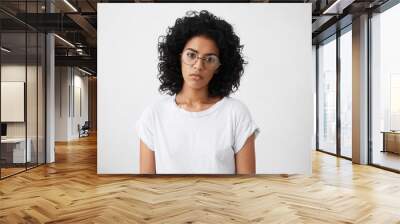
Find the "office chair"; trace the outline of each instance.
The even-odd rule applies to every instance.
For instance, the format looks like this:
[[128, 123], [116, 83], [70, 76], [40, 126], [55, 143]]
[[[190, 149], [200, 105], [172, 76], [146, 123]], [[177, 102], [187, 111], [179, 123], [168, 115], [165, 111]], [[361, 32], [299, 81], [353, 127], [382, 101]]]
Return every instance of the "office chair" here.
[[89, 121], [85, 121], [84, 125], [81, 128], [79, 124], [78, 126], [79, 132], [79, 138], [82, 137], [87, 137], [89, 134], [90, 124], [89, 126]]

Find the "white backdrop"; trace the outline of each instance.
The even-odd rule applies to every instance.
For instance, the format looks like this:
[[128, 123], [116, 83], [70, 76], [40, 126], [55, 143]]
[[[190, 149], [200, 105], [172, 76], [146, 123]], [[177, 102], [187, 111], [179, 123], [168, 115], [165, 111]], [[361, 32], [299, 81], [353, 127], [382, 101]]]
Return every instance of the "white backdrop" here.
[[256, 140], [256, 174], [284, 173], [291, 174], [311, 174], [311, 159], [313, 126], [313, 86], [311, 32], [311, 4], [221, 3], [192, 3], [188, 4], [162, 3], [123, 4], [111, 3], [100, 4], [98, 6], [98, 147], [98, 174], [132, 174], [139, 173], [139, 142], [135, 129], [135, 124], [142, 112], [148, 105], [159, 97], [157, 73], [158, 54], [157, 50], [158, 36], [166, 34], [167, 26], [172, 26], [177, 18], [184, 16], [186, 11], [205, 9], [232, 24], [244, 47], [245, 60], [249, 62], [245, 69], [239, 92], [233, 95], [247, 105], [261, 131]]

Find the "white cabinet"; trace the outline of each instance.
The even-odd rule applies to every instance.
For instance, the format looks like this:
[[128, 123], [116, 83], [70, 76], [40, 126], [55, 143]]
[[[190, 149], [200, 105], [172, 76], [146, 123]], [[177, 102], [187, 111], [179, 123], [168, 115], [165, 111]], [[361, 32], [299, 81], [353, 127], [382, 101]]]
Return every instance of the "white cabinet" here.
[[[12, 149], [12, 162], [15, 163], [20, 163], [31, 162], [32, 160], [32, 155], [31, 150], [32, 146], [32, 142], [30, 138], [27, 139], [27, 149], [25, 152], [25, 138], [7, 138], [9, 139], [5, 139], [1, 140], [1, 144], [7, 147], [11, 147]], [[28, 159], [27, 160], [27, 161], [24, 160]]]

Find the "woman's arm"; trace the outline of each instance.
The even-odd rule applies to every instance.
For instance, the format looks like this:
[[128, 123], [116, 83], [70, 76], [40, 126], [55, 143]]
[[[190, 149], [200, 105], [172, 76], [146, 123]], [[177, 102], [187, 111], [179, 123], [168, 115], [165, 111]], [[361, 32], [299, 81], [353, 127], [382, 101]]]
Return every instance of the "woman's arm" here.
[[246, 141], [245, 145], [242, 148], [235, 156], [236, 164], [236, 174], [255, 174], [255, 168], [256, 170], [255, 163], [255, 134], [252, 134]]
[[147, 146], [147, 145], [142, 142], [142, 140], [140, 140], [140, 174], [155, 174], [156, 172], [155, 160], [154, 151], [150, 150]]

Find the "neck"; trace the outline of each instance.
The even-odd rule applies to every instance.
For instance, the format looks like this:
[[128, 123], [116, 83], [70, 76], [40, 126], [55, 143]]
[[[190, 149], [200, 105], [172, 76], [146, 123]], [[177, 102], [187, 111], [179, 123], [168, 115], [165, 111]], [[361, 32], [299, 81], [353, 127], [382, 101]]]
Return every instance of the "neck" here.
[[198, 89], [194, 89], [185, 87], [185, 84], [182, 89], [177, 95], [177, 100], [178, 100], [182, 103], [189, 104], [204, 103], [208, 101], [209, 99], [208, 90], [206, 86], [206, 88]]

